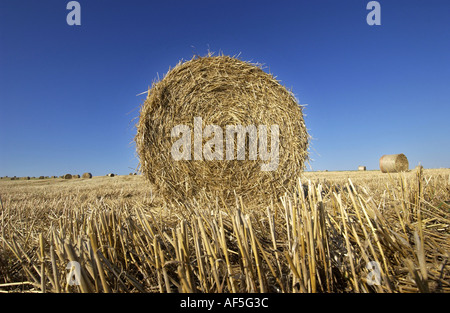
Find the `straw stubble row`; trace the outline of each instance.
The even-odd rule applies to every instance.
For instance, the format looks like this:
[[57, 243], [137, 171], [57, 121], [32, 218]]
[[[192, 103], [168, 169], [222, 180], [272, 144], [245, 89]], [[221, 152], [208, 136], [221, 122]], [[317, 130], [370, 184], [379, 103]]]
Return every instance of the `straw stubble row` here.
[[[158, 209], [140, 202], [117, 204], [103, 200], [96, 206], [79, 207], [49, 214], [56, 217], [48, 228], [40, 228], [39, 232], [31, 231], [31, 236], [17, 233], [9, 237], [10, 227], [4, 231], [2, 243], [14, 256], [18, 263], [16, 269], [28, 284], [19, 286], [25, 290], [38, 290], [44, 292], [365, 292], [450, 291], [448, 263], [448, 215], [435, 206], [428, 205], [425, 195], [431, 190], [431, 185], [423, 186], [424, 177], [417, 177], [417, 181], [401, 178], [397, 188], [389, 188], [389, 195], [376, 201], [366, 193], [366, 189], [349, 180], [339, 190], [325, 183], [298, 183], [296, 193], [286, 195], [281, 202], [270, 205], [263, 210], [244, 205], [241, 199], [237, 199], [238, 210], [230, 209], [221, 201], [212, 202], [206, 196], [184, 208]], [[68, 286], [66, 265], [73, 260], [81, 265], [81, 285]], [[376, 261], [380, 284], [371, 284], [373, 269], [367, 266]], [[383, 202], [394, 204], [401, 209], [384, 211]], [[420, 205], [411, 203], [421, 188]], [[13, 281], [6, 281], [0, 288], [11, 289]], [[409, 186], [406, 192], [403, 187], [407, 182]], [[402, 210], [403, 206], [409, 210], [408, 214]]]

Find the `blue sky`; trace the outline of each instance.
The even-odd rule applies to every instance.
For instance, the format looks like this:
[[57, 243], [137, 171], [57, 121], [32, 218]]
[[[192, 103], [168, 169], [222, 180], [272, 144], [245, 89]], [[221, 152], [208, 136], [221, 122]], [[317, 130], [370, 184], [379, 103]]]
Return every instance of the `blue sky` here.
[[146, 97], [135, 95], [146, 90], [158, 74], [162, 76], [181, 59], [191, 59], [193, 54], [206, 55], [208, 50], [229, 55], [240, 54], [240, 59], [261, 63], [295, 94], [301, 104], [308, 104], [304, 110], [306, 125], [312, 138], [310, 149], [311, 170], [354, 170], [359, 165], [366, 165], [368, 169], [378, 169], [378, 160], [384, 154], [405, 153], [412, 168], [420, 162], [427, 168], [450, 167], [450, 1], [413, 1], [381, 1], [381, 26], [369, 26], [366, 22], [368, 0], [251, 1], [119, 1], [81, 0], [81, 26], [69, 26], [66, 22], [66, 1], [0, 0], [0, 176], [32, 176], [90, 172], [98, 176], [109, 172], [127, 174], [138, 165], [133, 138], [135, 134], [134, 120], [138, 115], [138, 107]]

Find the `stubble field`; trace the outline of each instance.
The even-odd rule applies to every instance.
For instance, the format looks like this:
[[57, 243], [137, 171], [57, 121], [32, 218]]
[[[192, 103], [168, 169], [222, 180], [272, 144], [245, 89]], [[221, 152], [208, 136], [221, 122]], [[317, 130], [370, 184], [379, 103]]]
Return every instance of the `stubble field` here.
[[[140, 176], [95, 177], [91, 179], [0, 180], [0, 237], [0, 292], [308, 292], [450, 292], [450, 169], [426, 169], [393, 174], [384, 174], [378, 171], [344, 172], [307, 172], [303, 174], [296, 189], [267, 207], [243, 206], [237, 197], [236, 207], [228, 207], [219, 199], [210, 199], [206, 196], [184, 203], [173, 203], [162, 201], [152, 187]], [[79, 264], [79, 276], [74, 269], [74, 264]]]

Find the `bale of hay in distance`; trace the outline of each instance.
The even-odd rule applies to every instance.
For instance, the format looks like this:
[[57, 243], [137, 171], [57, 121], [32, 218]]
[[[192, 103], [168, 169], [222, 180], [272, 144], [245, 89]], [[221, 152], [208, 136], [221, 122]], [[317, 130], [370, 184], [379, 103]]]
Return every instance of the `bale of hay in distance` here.
[[109, 177], [113, 177], [116, 175], [112, 173], [110, 173], [106, 175]]
[[72, 179], [72, 175], [70, 174], [66, 174], [62, 177], [65, 179]]
[[88, 179], [92, 178], [92, 174], [88, 172], [84, 173], [83, 172], [82, 178], [88, 178]]
[[44, 176], [40, 176], [39, 179], [44, 179], [45, 177]]
[[[233, 57], [207, 55], [179, 64], [168, 72], [163, 79], [153, 84], [141, 109], [135, 140], [142, 173], [160, 192], [165, 198], [191, 199], [199, 194], [218, 195], [232, 204], [236, 202], [235, 195], [241, 196], [244, 201], [276, 199], [282, 194], [296, 185], [298, 177], [304, 168], [308, 154], [307, 150], [309, 139], [303, 117], [302, 107], [291, 92], [281, 85], [272, 75], [267, 73], [258, 65], [248, 63]], [[273, 135], [270, 127], [276, 124], [279, 128], [278, 147], [278, 163], [275, 170], [263, 171], [261, 166], [268, 163], [267, 159], [262, 161], [260, 149], [256, 159], [250, 159], [249, 146], [247, 145], [244, 158], [238, 160], [234, 149], [234, 159], [228, 158], [225, 152], [226, 141], [225, 134], [227, 126], [236, 127], [240, 125], [246, 127], [263, 125], [267, 126], [267, 151], [271, 147]], [[175, 160], [171, 154], [172, 145], [179, 137], [173, 138], [172, 131], [177, 125], [183, 125], [192, 131], [190, 159]], [[200, 128], [206, 133], [205, 127], [213, 125], [223, 130], [223, 147], [214, 147], [215, 159], [205, 160], [203, 155], [209, 138], [195, 136], [195, 127]], [[244, 139], [249, 144], [249, 132]], [[218, 136], [218, 132], [214, 131], [214, 136]]]
[[397, 172], [408, 171], [409, 169], [409, 163], [407, 157], [403, 154], [394, 154], [390, 155], [383, 155], [380, 159], [379, 161], [380, 167], [381, 172], [386, 173], [393, 173]]
[[80, 178], [80, 175], [76, 174], [71, 176], [73, 177], [71, 178]]
[[366, 171], [366, 166], [358, 166], [358, 171]]

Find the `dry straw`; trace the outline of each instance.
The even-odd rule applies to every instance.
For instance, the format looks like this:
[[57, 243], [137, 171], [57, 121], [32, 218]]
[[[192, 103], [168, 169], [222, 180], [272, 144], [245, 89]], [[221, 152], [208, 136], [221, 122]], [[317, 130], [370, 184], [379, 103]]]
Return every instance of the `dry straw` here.
[[[260, 200], [269, 204], [270, 198], [277, 198], [294, 187], [307, 159], [308, 136], [303, 117], [302, 109], [292, 93], [280, 84], [272, 75], [267, 73], [258, 65], [245, 62], [236, 58], [222, 55], [216, 56], [209, 55], [205, 57], [196, 57], [186, 62], [181, 62], [167, 73], [163, 79], [153, 84], [146, 100], [142, 105], [135, 139], [142, 172], [147, 179], [156, 186], [166, 199], [186, 200], [203, 194], [219, 196], [228, 203], [235, 203], [237, 194], [244, 202]], [[273, 171], [261, 171], [261, 164], [265, 164], [269, 161], [262, 161], [259, 154], [257, 160], [249, 160], [248, 136], [245, 160], [227, 160], [225, 156], [225, 130], [228, 125], [256, 126], [263, 125], [267, 126], [267, 146], [269, 151], [271, 146], [270, 125], [279, 125], [279, 160], [277, 169]], [[203, 131], [207, 125], [218, 125], [223, 131], [223, 158], [210, 161], [200, 160], [188, 160], [174, 160], [171, 154], [172, 145], [178, 138], [171, 138], [172, 127], [179, 125], [185, 125], [194, 130], [194, 117], [201, 117]], [[203, 138], [202, 147], [210, 138]], [[194, 136], [192, 136], [192, 148], [194, 145]]]
[[409, 167], [409, 165], [407, 157], [403, 154], [395, 154], [391, 155], [383, 155], [379, 160], [381, 172], [386, 173], [392, 173], [399, 172], [408, 171]]

